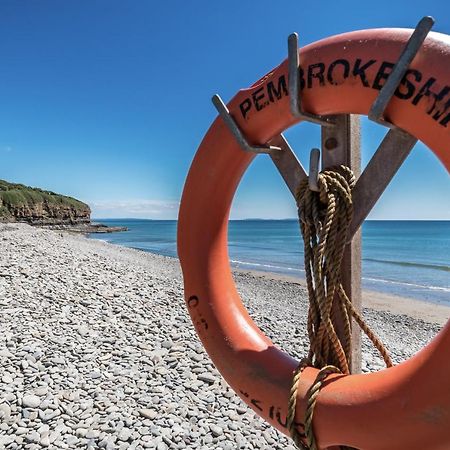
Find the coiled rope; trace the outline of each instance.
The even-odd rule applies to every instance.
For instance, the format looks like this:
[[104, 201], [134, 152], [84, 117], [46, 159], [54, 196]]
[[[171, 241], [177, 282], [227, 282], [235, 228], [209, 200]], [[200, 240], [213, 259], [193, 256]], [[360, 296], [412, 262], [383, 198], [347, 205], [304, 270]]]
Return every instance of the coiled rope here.
[[[309, 306], [307, 326], [310, 347], [307, 358], [303, 359], [294, 374], [288, 409], [288, 427], [295, 443], [301, 450], [317, 450], [317, 445], [312, 426], [315, 403], [323, 383], [328, 376], [333, 373], [349, 374], [351, 363], [351, 340], [352, 318], [371, 341], [382, 357], [387, 367], [392, 367], [392, 362], [385, 347], [364, 321], [360, 314], [354, 309], [343, 287], [341, 280], [341, 266], [347, 239], [347, 233], [353, 214], [352, 191], [355, 184], [354, 174], [348, 167], [340, 166], [338, 168], [327, 170], [319, 174], [318, 181], [319, 192], [309, 190], [307, 178], [300, 184], [297, 195], [300, 227], [304, 243], [304, 260], [309, 299]], [[312, 366], [320, 370], [307, 395], [307, 404], [304, 421], [305, 433], [304, 437], [296, 428], [295, 423], [296, 404], [298, 383], [302, 372], [308, 366]], [[336, 332], [336, 310], [344, 324], [343, 338], [339, 338]]]

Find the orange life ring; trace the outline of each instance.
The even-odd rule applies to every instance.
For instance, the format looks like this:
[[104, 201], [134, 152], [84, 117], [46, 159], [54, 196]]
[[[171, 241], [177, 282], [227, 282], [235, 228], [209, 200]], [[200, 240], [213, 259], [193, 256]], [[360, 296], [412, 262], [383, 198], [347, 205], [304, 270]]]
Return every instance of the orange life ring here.
[[[178, 252], [182, 267], [187, 306], [199, 337], [215, 365], [230, 385], [255, 412], [286, 435], [286, 417], [289, 393], [297, 361], [274, 346], [249, 317], [236, 290], [230, 269], [227, 247], [227, 231], [230, 206], [239, 180], [255, 155], [243, 151], [219, 117], [209, 129], [196, 154], [187, 178], [180, 207], [178, 231]], [[400, 365], [376, 373], [344, 376], [331, 375], [319, 394], [313, 425], [321, 449], [336, 445], [346, 445], [365, 450], [450, 449], [450, 323], [445, 327], [431, 343], [415, 356]], [[354, 113], [366, 115], [411, 34], [408, 29], [377, 29], [348, 33], [325, 39], [301, 49], [302, 102], [306, 111], [321, 115]], [[418, 138], [429, 147], [450, 172], [450, 36], [430, 32], [385, 112], [388, 120]], [[287, 84], [287, 60], [251, 87], [238, 92], [227, 106], [249, 142], [263, 144], [298, 121], [290, 114]], [[317, 375], [317, 369], [306, 368], [300, 380], [296, 421], [302, 422], [305, 394]]]

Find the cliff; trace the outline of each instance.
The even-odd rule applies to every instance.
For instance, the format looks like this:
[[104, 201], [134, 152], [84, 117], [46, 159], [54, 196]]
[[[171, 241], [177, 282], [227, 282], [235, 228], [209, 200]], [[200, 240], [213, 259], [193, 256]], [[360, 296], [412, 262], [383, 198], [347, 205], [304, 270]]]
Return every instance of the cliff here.
[[18, 184], [10, 183], [0, 179], [0, 221], [4, 222], [17, 221], [40, 225], [76, 224], [81, 223], [89, 223], [91, 210], [88, 205], [71, 197], [60, 195], [53, 192]]

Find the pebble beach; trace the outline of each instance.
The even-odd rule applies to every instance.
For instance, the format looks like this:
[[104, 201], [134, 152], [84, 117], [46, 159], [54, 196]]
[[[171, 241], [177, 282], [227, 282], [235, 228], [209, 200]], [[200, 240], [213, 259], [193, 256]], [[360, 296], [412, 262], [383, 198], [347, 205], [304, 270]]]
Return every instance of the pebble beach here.
[[[186, 449], [294, 449], [292, 442], [259, 419], [230, 389], [213, 366], [196, 335], [184, 305], [182, 278], [178, 260], [89, 239], [81, 235], [11, 223], [0, 226], [0, 449]], [[252, 317], [277, 346], [300, 359], [307, 351], [309, 343], [306, 336], [307, 296], [304, 284], [300, 281], [265, 273], [234, 271], [237, 287]], [[399, 363], [419, 350], [435, 336], [450, 315], [450, 307], [364, 293], [364, 317], [389, 350], [395, 363]], [[363, 372], [383, 369], [382, 360], [364, 339], [363, 344]]]

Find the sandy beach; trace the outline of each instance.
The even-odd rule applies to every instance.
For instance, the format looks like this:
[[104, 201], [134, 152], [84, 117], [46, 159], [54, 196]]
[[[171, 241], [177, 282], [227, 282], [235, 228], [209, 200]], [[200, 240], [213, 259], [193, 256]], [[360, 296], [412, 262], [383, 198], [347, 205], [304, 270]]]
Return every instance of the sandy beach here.
[[[65, 449], [70, 448], [103, 449], [275, 449], [294, 450], [290, 441], [260, 420], [227, 386], [213, 366], [198, 340], [184, 306], [182, 278], [177, 260], [57, 231], [39, 229], [23, 224], [0, 224], [0, 449]], [[306, 327], [307, 297], [304, 283], [284, 276], [236, 270], [234, 275], [238, 289], [254, 320], [278, 346], [300, 359], [307, 351]], [[450, 315], [450, 307], [369, 292], [364, 292], [364, 316], [386, 345], [396, 364], [414, 354], [435, 336]], [[378, 370], [384, 367], [376, 352], [363, 340], [363, 372]]]

